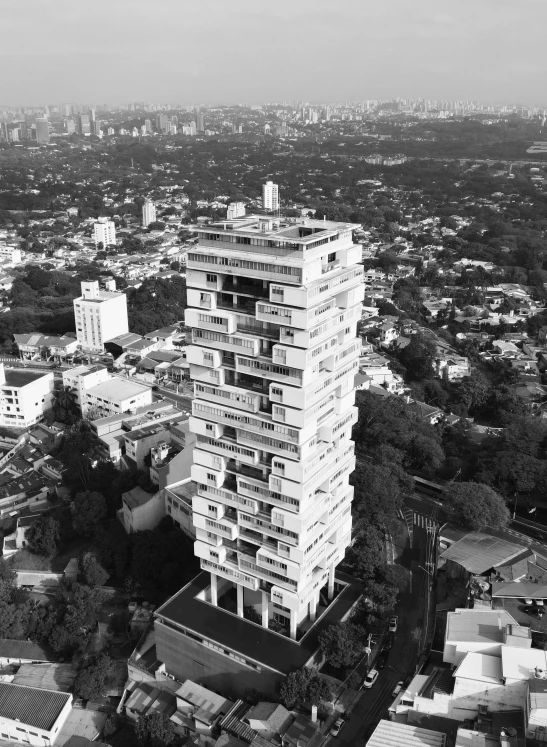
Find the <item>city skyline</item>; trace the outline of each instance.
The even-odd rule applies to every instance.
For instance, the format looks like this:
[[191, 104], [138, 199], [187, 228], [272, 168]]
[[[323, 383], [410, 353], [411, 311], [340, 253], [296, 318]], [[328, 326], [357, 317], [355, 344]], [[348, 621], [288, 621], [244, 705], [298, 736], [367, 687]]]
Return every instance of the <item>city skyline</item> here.
[[[131, 5], [121, 0], [115, 17], [103, 13], [107, 5], [101, 0], [83, 13], [79, 7], [59, 2], [55, 13], [33, 0], [30, 13], [14, 5], [5, 12], [6, 40], [1, 54], [18, 74], [5, 79], [0, 89], [0, 100], [15, 106], [57, 100], [119, 101], [121, 90], [127, 100], [153, 99], [212, 102], [305, 99], [316, 101], [395, 97], [533, 101], [542, 96], [543, 63], [539, 33], [547, 16], [547, 7], [537, 0], [527, 0], [528, 14], [505, 0], [484, 0], [479, 5], [466, 0], [447, 11], [430, 0], [411, 5], [395, 0], [373, 8], [348, 0], [334, 6], [302, 0], [296, 7], [283, 0], [272, 7], [259, 9], [244, 0], [225, 6], [209, 1], [183, 10], [170, 0], [164, 0], [161, 6]], [[275, 64], [260, 65], [261, 75], [254, 74], [250, 61], [270, 58]]]

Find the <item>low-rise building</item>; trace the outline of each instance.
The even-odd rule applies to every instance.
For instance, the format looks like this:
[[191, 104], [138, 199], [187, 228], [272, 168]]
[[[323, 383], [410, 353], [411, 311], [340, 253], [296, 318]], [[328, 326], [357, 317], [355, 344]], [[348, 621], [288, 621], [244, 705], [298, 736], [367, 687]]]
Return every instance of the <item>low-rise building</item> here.
[[119, 376], [112, 376], [104, 366], [82, 366], [63, 373], [63, 383], [75, 390], [76, 401], [84, 415], [92, 408], [105, 416], [134, 411], [141, 407], [152, 404], [152, 392], [151, 387], [133, 380]]
[[62, 359], [75, 353], [79, 346], [78, 339], [66, 335], [58, 336], [43, 335], [38, 333], [30, 334], [14, 334], [14, 338], [20, 354], [23, 359], [30, 359], [38, 357], [43, 357], [48, 358], [52, 357]]
[[55, 743], [60, 730], [68, 718], [72, 707], [72, 697], [70, 693], [52, 691], [4, 682], [0, 682], [0, 738], [28, 744], [37, 747]]
[[127, 533], [154, 529], [165, 515], [165, 501], [163, 495], [159, 492], [150, 494], [138, 486], [122, 495], [122, 508], [118, 513], [121, 520]]

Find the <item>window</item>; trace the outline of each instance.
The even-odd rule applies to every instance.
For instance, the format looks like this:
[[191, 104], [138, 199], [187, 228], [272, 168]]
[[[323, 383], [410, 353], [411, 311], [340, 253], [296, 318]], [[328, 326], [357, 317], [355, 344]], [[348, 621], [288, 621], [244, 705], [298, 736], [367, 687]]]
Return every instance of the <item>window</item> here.
[[215, 274], [211, 274], [207, 273], [206, 278], [207, 282], [214, 283], [218, 282], [217, 281], [217, 275]]
[[334, 262], [336, 259], [336, 252], [332, 252], [331, 254], [330, 252], [327, 259], [329, 263]]

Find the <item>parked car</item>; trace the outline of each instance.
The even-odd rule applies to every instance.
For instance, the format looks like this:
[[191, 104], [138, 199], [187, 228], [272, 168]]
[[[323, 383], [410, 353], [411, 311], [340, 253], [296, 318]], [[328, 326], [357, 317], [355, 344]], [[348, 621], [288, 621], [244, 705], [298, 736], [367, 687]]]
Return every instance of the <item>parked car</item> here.
[[533, 600], [531, 599], [526, 599], [526, 598], [522, 601], [527, 605], [531, 605], [533, 604]]
[[544, 601], [543, 599], [535, 599], [534, 601], [537, 606], [542, 608], [545, 606]]
[[392, 692], [392, 697], [396, 697], [399, 694], [403, 687], [403, 681], [399, 681], [395, 687]]
[[531, 616], [534, 616], [539, 618], [543, 617], [544, 613], [544, 607], [539, 607], [535, 605], [527, 605], [522, 607], [522, 611]]
[[333, 725], [331, 729], [330, 734], [331, 736], [335, 737], [339, 735], [343, 727], [345, 722], [342, 718], [339, 718]]
[[378, 678], [379, 673], [376, 669], [372, 669], [367, 675], [363, 682], [363, 688], [368, 689], [372, 688]]
[[398, 618], [399, 617], [395, 616], [390, 619], [389, 624], [389, 628], [388, 628], [390, 633], [395, 633], [397, 632], [398, 624]]
[[393, 642], [393, 636], [389, 636], [385, 638], [382, 648], [382, 651], [388, 651], [392, 648]]
[[387, 662], [389, 655], [389, 651], [385, 650], [387, 651], [382, 651], [376, 660], [375, 664], [375, 668], [378, 669], [383, 669], [385, 666]]

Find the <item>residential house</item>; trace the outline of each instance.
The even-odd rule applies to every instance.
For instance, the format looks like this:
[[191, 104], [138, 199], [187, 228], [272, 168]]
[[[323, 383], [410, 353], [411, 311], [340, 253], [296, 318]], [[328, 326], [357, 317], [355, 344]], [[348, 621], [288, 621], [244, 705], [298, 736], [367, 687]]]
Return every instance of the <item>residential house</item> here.
[[76, 352], [79, 346], [78, 339], [68, 336], [56, 336], [44, 335], [37, 333], [30, 334], [14, 334], [14, 338], [18, 348], [21, 357], [28, 360], [41, 357], [61, 359], [62, 360]]
[[186, 680], [182, 686], [176, 691], [176, 710], [169, 719], [176, 725], [178, 733], [187, 736], [210, 737], [221, 720], [232, 708], [233, 702], [214, 692], [190, 680]]

